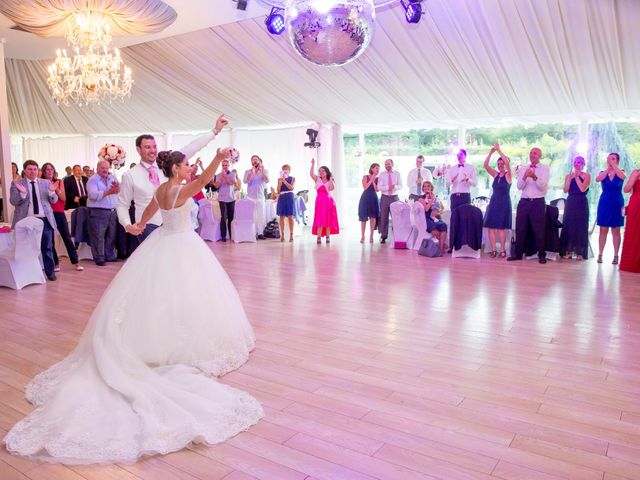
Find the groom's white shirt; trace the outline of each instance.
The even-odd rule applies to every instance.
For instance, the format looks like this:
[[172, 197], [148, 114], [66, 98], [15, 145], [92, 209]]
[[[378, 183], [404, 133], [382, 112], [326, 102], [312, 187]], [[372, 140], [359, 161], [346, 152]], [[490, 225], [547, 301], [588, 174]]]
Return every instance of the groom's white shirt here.
[[[129, 208], [133, 200], [135, 207], [135, 221], [139, 222], [142, 216], [144, 210], [152, 200], [155, 190], [155, 186], [150, 182], [148, 170], [149, 167], [141, 161], [136, 166], [125, 173], [122, 178], [118, 200], [117, 212], [119, 223], [124, 227], [131, 224], [129, 213]], [[196, 138], [192, 142], [177, 150], [185, 154], [187, 161], [203, 148], [215, 138], [214, 132], [208, 132]], [[163, 224], [160, 210], [158, 210], [149, 221], [150, 224], [159, 225]], [[168, 180], [154, 162], [154, 166], [157, 168], [160, 181], [162, 184]]]

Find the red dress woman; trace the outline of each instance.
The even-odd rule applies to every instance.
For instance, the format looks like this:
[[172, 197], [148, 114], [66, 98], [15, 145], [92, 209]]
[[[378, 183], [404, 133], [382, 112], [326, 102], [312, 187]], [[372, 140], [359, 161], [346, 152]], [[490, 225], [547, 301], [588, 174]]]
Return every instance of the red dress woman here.
[[626, 210], [627, 221], [624, 234], [624, 239], [622, 247], [622, 253], [620, 265], [620, 270], [637, 273], [640, 273], [640, 174], [640, 169], [636, 169], [631, 174], [627, 184], [624, 188], [624, 193], [633, 192]]

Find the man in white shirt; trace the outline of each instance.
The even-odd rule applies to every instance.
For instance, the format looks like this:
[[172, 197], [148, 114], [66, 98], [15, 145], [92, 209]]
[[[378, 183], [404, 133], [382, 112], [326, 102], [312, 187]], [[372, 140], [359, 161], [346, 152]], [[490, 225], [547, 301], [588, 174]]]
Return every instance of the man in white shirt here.
[[[156, 162], [158, 150], [154, 137], [148, 134], [138, 136], [136, 140], [136, 148], [140, 157], [140, 162], [123, 175], [118, 198], [117, 214], [119, 223], [123, 226], [128, 233], [135, 234], [129, 212], [132, 201], [135, 208], [135, 223], [139, 222], [146, 207], [152, 200], [155, 191], [159, 185], [167, 180], [161, 170], [157, 167]], [[179, 151], [183, 153], [187, 161], [214, 139], [226, 123], [226, 119], [219, 117], [213, 130], [200, 136]], [[162, 223], [161, 213], [159, 209], [147, 223], [144, 232], [138, 237], [141, 242]]]
[[378, 179], [378, 188], [381, 193], [380, 207], [381, 211], [380, 225], [381, 243], [384, 244], [388, 235], [390, 208], [391, 203], [399, 200], [397, 193], [402, 187], [401, 177], [399, 172], [393, 170], [393, 160], [388, 158], [385, 162], [385, 171], [379, 174]]
[[453, 166], [446, 171], [445, 177], [447, 186], [450, 187], [450, 206], [452, 214], [457, 206], [471, 203], [470, 191], [471, 187], [477, 185], [477, 174], [474, 166], [466, 163], [467, 151], [461, 148], [457, 156], [458, 164]]
[[518, 173], [517, 188], [522, 191], [520, 200], [517, 207], [516, 220], [516, 232], [515, 255], [508, 258], [508, 261], [521, 260], [525, 249], [527, 231], [530, 226], [535, 238], [538, 251], [539, 263], [546, 264], [545, 234], [546, 220], [546, 210], [545, 197], [550, 176], [549, 167], [539, 163], [542, 154], [539, 148], [535, 147], [530, 150], [530, 166], [520, 168]]
[[409, 199], [416, 201], [423, 195], [422, 190], [422, 184], [426, 181], [433, 183], [433, 177], [431, 171], [424, 167], [423, 168], [424, 158], [421, 154], [416, 157], [416, 167], [409, 172], [407, 179], [407, 185], [409, 188]]

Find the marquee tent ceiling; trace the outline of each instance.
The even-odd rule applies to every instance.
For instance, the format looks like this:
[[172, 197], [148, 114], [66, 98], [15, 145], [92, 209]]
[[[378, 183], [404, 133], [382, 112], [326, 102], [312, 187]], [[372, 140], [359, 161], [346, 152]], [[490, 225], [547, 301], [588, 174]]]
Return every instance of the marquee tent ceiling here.
[[[58, 107], [48, 96], [45, 72], [50, 60], [6, 59], [11, 133], [119, 133], [183, 131], [208, 129], [216, 113], [225, 112], [235, 127], [245, 128], [308, 122], [417, 127], [468, 125], [506, 125], [517, 122], [594, 120], [640, 118], [640, 0], [428, 0], [424, 2], [426, 14], [418, 25], [406, 25], [399, 4], [378, 10], [376, 30], [370, 48], [356, 61], [343, 67], [325, 68], [306, 63], [294, 53], [285, 36], [273, 37], [266, 32], [263, 15], [123, 48], [124, 59], [132, 67], [136, 82], [130, 100], [94, 108]], [[179, 19], [185, 2], [172, 2]]]

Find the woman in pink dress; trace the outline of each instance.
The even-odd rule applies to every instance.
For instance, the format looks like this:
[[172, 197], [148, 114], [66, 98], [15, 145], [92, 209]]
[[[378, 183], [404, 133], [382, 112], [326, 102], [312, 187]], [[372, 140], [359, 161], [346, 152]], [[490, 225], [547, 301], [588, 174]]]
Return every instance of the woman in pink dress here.
[[633, 192], [626, 210], [627, 221], [624, 234], [624, 240], [622, 246], [622, 253], [620, 265], [620, 270], [629, 272], [640, 273], [640, 169], [636, 169], [632, 173], [627, 183], [624, 188], [625, 193]]
[[331, 191], [335, 188], [334, 180], [328, 167], [324, 166], [319, 167], [317, 176], [314, 172], [315, 159], [312, 159], [310, 171], [310, 176], [314, 180], [317, 195], [316, 199], [312, 234], [317, 235], [317, 243], [320, 244], [322, 236], [326, 236], [326, 243], [330, 243], [330, 235], [339, 233], [338, 219], [336, 205], [335, 201], [331, 195]]

